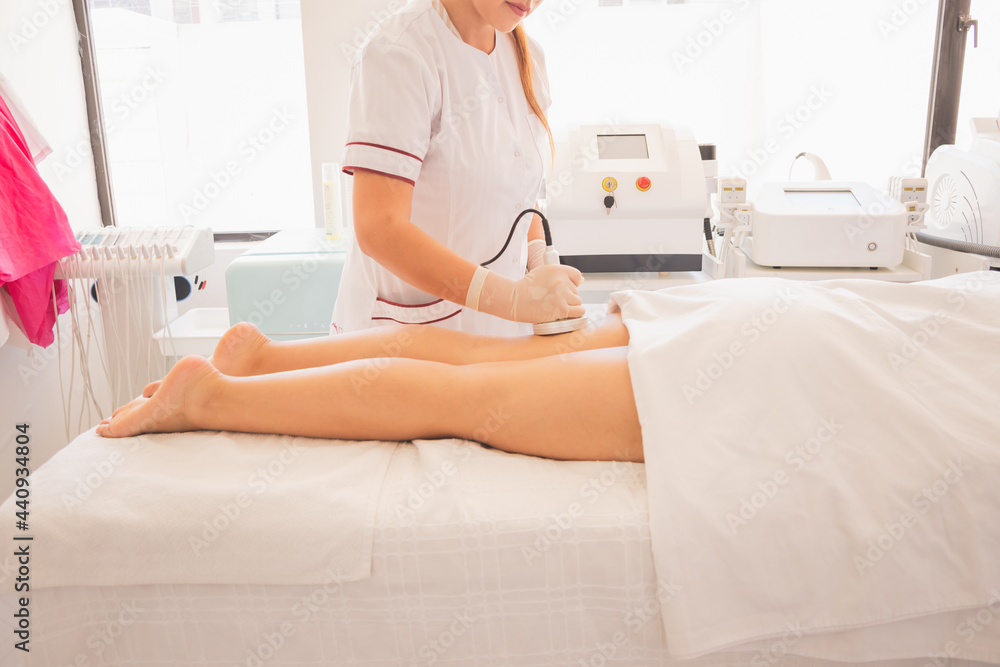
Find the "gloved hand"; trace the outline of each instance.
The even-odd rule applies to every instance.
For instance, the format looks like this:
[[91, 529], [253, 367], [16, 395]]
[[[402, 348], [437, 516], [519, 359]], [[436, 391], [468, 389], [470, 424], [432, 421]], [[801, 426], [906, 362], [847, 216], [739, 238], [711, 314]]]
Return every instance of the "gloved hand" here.
[[583, 276], [576, 268], [562, 265], [543, 265], [530, 272], [517, 282], [490, 271], [484, 280], [479, 302], [479, 310], [507, 320], [534, 324], [585, 316], [585, 311], [577, 288], [583, 281]]
[[528, 242], [528, 247], [527, 270], [529, 273], [540, 266], [544, 265], [546, 249], [545, 241], [541, 239], [536, 239]]

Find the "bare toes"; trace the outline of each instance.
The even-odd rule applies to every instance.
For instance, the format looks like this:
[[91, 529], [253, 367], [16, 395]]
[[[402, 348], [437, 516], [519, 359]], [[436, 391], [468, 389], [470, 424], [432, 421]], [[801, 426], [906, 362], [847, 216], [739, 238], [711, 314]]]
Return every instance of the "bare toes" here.
[[212, 393], [212, 386], [222, 377], [206, 360], [199, 357], [185, 357], [174, 366], [152, 396], [137, 399], [118, 410], [109, 422], [102, 422], [96, 433], [105, 437], [126, 437], [145, 433], [194, 431], [198, 428], [189, 415], [189, 405], [202, 405]]

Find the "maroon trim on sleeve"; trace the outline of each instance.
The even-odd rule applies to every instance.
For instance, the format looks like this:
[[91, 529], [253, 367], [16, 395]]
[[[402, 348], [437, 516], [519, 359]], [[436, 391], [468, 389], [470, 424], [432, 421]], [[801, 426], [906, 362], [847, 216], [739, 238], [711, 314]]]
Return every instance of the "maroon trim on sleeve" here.
[[363, 167], [350, 166], [346, 166], [341, 170], [346, 174], [353, 176], [356, 169], [358, 170], [376, 174], [392, 178], [405, 182], [415, 187], [415, 181], [397, 175]]
[[358, 145], [371, 147], [386, 150], [407, 156], [417, 160], [422, 163], [423, 159], [415, 155], [398, 149], [386, 146], [367, 142], [350, 142], [345, 145], [347, 146]]
[[427, 307], [442, 303], [445, 299], [438, 299], [434, 301], [426, 303], [409, 305], [407, 304], [401, 304], [392, 302], [378, 296], [377, 301], [393, 306], [403, 308], [416, 308]]
[[438, 323], [452, 318], [461, 313], [463, 309], [460, 309], [455, 312], [447, 316], [437, 319], [425, 322], [416, 323], [402, 322], [393, 318], [387, 317], [372, 317], [372, 321], [390, 321], [406, 325], [428, 325]]

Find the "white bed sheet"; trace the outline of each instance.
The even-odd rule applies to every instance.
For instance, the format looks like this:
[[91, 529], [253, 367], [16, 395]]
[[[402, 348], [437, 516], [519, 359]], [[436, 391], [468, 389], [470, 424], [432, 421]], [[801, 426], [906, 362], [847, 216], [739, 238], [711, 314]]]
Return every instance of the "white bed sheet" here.
[[[658, 600], [670, 600], [671, 592], [655, 587], [643, 465], [556, 462], [512, 455], [455, 440], [404, 445], [397, 448], [387, 472], [377, 513], [371, 578], [338, 586], [238, 585], [179, 585], [87, 586], [82, 572], [81, 585], [33, 591], [31, 654], [14, 651], [8, 638], [0, 648], [0, 664], [13, 667], [74, 665], [152, 667], [199, 665], [205, 667], [355, 665], [367, 667], [423, 665], [517, 665], [522, 666], [635, 665], [832, 667], [845, 664], [785, 656], [799, 641], [792, 636], [763, 644], [753, 650], [717, 654], [692, 661], [671, 662], [664, 646]], [[0, 635], [9, 637], [13, 598], [0, 597]], [[920, 667], [929, 662], [925, 659], [864, 664], [874, 667]], [[979, 664], [959, 660], [948, 664], [963, 667]]]
[[[751, 281], [726, 281], [615, 295], [630, 333], [629, 364], [645, 450], [655, 567], [684, 589], [663, 615], [667, 644], [675, 656], [694, 657], [782, 635], [792, 620], [810, 636], [797, 647], [835, 660], [899, 659], [925, 655], [950, 641], [965, 655], [1000, 662], [1000, 330], [1000, 273], [978, 272], [907, 285], [861, 280], [805, 282], [767, 278]], [[959, 629], [962, 618], [979, 614], [988, 621], [968, 642]], [[882, 642], [857, 642], [856, 636], [881, 637]]]

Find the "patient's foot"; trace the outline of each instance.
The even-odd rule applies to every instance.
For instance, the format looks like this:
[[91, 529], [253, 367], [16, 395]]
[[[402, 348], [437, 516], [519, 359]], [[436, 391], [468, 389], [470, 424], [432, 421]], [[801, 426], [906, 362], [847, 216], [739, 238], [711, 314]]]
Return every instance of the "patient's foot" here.
[[139, 398], [116, 410], [111, 419], [103, 421], [97, 428], [97, 434], [106, 437], [126, 437], [145, 433], [196, 431], [200, 428], [194, 417], [201, 408], [207, 404], [223, 379], [218, 370], [205, 359], [198, 357], [186, 357], [177, 363], [148, 398]]
[[[148, 398], [152, 397], [163, 381], [159, 380], [148, 384], [144, 389], [142, 393], [142, 397]], [[131, 403], [119, 407], [113, 411], [112, 418], [116, 417], [121, 412], [127, 408]]]
[[260, 332], [256, 326], [246, 321], [233, 326], [225, 333], [215, 349], [210, 361], [219, 371], [226, 375], [237, 377], [249, 376], [259, 374], [260, 361], [265, 353], [264, 351], [270, 340]]

